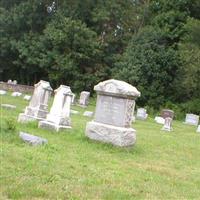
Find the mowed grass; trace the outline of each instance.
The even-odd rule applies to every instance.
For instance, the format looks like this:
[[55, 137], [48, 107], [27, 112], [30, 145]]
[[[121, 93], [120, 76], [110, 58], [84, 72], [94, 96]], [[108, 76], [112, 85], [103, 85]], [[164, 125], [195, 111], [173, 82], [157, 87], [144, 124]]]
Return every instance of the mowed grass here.
[[[82, 116], [85, 109], [72, 105], [72, 109], [80, 111], [80, 115], [72, 115], [72, 129], [58, 133], [46, 130], [38, 129], [37, 122], [22, 124], [17, 123], [18, 114], [24, 109], [28, 102], [19, 97], [12, 97], [8, 94], [5, 96], [0, 96], [0, 102], [18, 106], [16, 110], [8, 110], [1, 108], [1, 139], [0, 143], [1, 147], [0, 158], [0, 199], [200, 199], [200, 134], [196, 134], [196, 127], [185, 125], [179, 121], [174, 121], [173, 125], [174, 131], [169, 133], [160, 131], [162, 125], [156, 124], [151, 117], [146, 121], [137, 121], [132, 125], [137, 131], [137, 144], [132, 148], [118, 148], [111, 145], [92, 141], [86, 138], [84, 134], [86, 123], [92, 119]], [[19, 137], [19, 131], [27, 132], [48, 139], [48, 144], [43, 146], [35, 147], [30, 146], [21, 141]], [[16, 120], [17, 130], [13, 132], [7, 130], [6, 120], [12, 119]], [[86, 110], [94, 110], [95, 106], [95, 100]]]

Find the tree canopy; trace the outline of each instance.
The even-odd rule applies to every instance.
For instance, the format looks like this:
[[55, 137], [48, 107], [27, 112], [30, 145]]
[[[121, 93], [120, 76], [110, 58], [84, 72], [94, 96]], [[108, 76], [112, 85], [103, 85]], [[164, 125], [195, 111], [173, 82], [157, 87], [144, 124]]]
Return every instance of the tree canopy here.
[[150, 105], [156, 108], [160, 105], [164, 105], [169, 101], [175, 103], [183, 103], [200, 98], [200, 0], [194, 0], [100, 0], [33, 0], [1, 0], [0, 5], [1, 44], [0, 57], [0, 79], [5, 81], [9, 79], [17, 79], [20, 83], [32, 85], [41, 79], [49, 80], [54, 87], [60, 84], [70, 85], [77, 93], [83, 89], [92, 91], [94, 85], [100, 81], [114, 77], [127, 82], [137, 87], [143, 95], [139, 100], [140, 105]]

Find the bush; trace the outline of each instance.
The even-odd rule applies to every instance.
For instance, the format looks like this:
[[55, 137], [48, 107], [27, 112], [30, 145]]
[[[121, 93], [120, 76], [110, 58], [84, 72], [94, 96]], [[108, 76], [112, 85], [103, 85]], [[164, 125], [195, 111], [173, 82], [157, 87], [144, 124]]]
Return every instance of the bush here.
[[6, 129], [10, 131], [15, 131], [16, 129], [16, 124], [15, 120], [11, 118], [12, 119], [7, 119], [6, 122]]
[[200, 99], [195, 99], [191, 100], [185, 103], [180, 104], [182, 111], [186, 113], [191, 113], [195, 114], [200, 115]]

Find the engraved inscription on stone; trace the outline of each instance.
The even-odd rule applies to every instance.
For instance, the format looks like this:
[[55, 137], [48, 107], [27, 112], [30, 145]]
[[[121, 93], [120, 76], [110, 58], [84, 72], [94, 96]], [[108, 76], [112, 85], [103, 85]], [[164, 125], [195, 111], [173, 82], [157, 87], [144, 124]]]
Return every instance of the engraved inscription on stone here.
[[96, 111], [95, 117], [95, 121], [98, 122], [112, 125], [117, 126], [125, 126], [125, 117], [126, 105], [127, 99], [120, 98], [109, 96], [99, 95], [98, 97]]

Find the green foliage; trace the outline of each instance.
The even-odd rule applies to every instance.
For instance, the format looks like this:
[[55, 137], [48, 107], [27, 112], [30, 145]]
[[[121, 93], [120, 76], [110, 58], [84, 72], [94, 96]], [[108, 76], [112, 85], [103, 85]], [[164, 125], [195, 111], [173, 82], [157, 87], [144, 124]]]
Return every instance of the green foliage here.
[[[60, 14], [57, 14], [54, 19], [47, 26], [44, 31], [43, 40], [43, 44], [48, 51], [41, 53], [42, 57], [41, 60], [40, 65], [48, 74], [49, 78], [52, 82], [57, 84], [64, 83], [70, 86], [78, 91], [82, 89], [83, 87], [88, 90], [95, 84], [95, 82], [93, 74], [97, 74], [99, 70], [99, 66], [98, 63], [101, 56], [101, 52], [100, 45], [98, 41], [96, 33], [88, 28], [87, 28], [85, 24], [78, 20], [73, 20], [69, 18], [65, 17]], [[47, 62], [43, 63], [44, 59]]]
[[200, 41], [199, 37], [200, 4], [200, 0], [146, 0], [142, 1], [134, 0], [111, 0], [107, 1], [97, 0], [63, 0], [55, 1], [55, 11], [51, 12], [47, 12], [47, 7], [52, 5], [52, 1], [48, 0], [39, 1], [37, 0], [16, 0], [15, 2], [6, 0], [0, 1], [0, 20], [1, 32], [0, 43], [1, 47], [0, 52], [0, 79], [6, 81], [9, 79], [17, 79], [19, 83], [32, 85], [42, 79], [50, 81], [53, 87], [63, 84], [69, 85], [77, 94], [81, 89], [92, 91], [94, 85], [100, 81], [114, 77], [125, 80], [139, 88], [142, 92], [142, 96], [139, 100], [139, 104], [144, 106], [148, 104], [156, 110], [168, 101], [178, 104], [192, 100], [192, 98], [200, 98], [199, 61], [200, 54], [199, 47]]
[[178, 94], [177, 97], [181, 98], [182, 101], [186, 101], [191, 99], [194, 98], [199, 98], [200, 96], [200, 43], [200, 20], [190, 19], [188, 19], [188, 21], [186, 25], [185, 24], [185, 29], [187, 33], [179, 45], [179, 52], [182, 63], [179, 68], [177, 76], [177, 80], [175, 84], [178, 89], [177, 90]]
[[6, 121], [6, 130], [14, 132], [15, 130], [16, 132], [16, 121], [12, 118], [8, 119]]
[[137, 34], [133, 36], [132, 40], [122, 58], [122, 62], [118, 63], [116, 68], [113, 73], [118, 79], [122, 79], [136, 86], [141, 92], [141, 97], [138, 101], [143, 105], [147, 102], [151, 105], [157, 107], [161, 104], [162, 105], [169, 98], [171, 93], [173, 89], [173, 83], [178, 65], [178, 59], [176, 53], [176, 51], [171, 48], [165, 46], [166, 42], [160, 30], [156, 30], [152, 27], [146, 27]]

